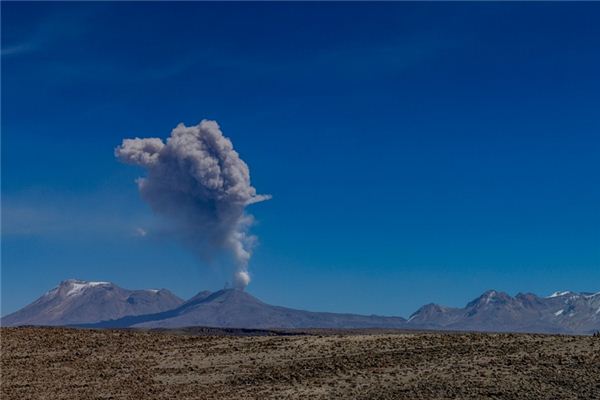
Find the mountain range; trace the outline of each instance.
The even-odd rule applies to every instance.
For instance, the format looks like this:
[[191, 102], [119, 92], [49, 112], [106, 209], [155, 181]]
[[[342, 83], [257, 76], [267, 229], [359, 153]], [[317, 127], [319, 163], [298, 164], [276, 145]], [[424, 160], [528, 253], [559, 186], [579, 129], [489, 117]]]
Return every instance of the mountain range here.
[[181, 305], [184, 301], [166, 289], [126, 290], [110, 282], [93, 282], [70, 279], [62, 282], [56, 287], [45, 293], [31, 304], [1, 319], [1, 326], [30, 325], [66, 325], [90, 323], [106, 320], [116, 319], [131, 315], [138, 315], [154, 313], [169, 310]]
[[447, 307], [436, 304], [429, 304], [422, 307], [408, 318], [304, 311], [267, 304], [244, 291], [236, 289], [226, 289], [215, 292], [203, 291], [185, 302], [166, 289], [128, 290], [109, 282], [90, 282], [71, 279], [64, 281], [28, 306], [0, 320], [1, 326], [36, 325], [53, 325], [101, 328], [118, 327], [149, 328], [177, 328], [193, 326], [264, 329], [327, 328], [366, 328], [517, 332], [562, 333], [567, 334], [590, 334], [600, 330], [600, 293], [557, 292], [547, 297], [541, 297], [530, 293], [511, 296], [503, 292], [489, 290], [462, 308]]
[[520, 293], [513, 297], [503, 292], [489, 290], [462, 308], [445, 307], [437, 304], [429, 304], [422, 307], [410, 316], [407, 323], [426, 329], [438, 329], [455, 330], [494, 331], [589, 334], [600, 330], [600, 292], [596, 293], [556, 292], [548, 297], [540, 297], [531, 293]]

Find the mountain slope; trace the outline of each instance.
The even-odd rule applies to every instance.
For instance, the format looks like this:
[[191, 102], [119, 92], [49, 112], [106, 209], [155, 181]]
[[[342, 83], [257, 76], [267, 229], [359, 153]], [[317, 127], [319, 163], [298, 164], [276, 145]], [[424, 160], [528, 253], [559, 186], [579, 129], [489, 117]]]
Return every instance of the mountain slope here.
[[18, 311], [2, 318], [1, 326], [32, 325], [64, 325], [90, 323], [111, 319], [115, 319], [130, 315], [138, 315], [165, 311], [179, 306], [184, 301], [165, 289], [135, 290], [127, 290], [109, 282], [93, 282], [70, 279], [62, 282], [29, 305]]
[[550, 296], [542, 298], [530, 293], [522, 294], [512, 297], [505, 293], [492, 290], [486, 292], [476, 299], [470, 302], [463, 308], [451, 308], [433, 304], [426, 305], [411, 315], [408, 321], [409, 326], [433, 329], [521, 332], [566, 333], [588, 334], [600, 330], [600, 294], [565, 292], [558, 292]]
[[89, 327], [179, 328], [192, 326], [265, 329], [276, 328], [387, 328], [546, 333], [589, 334], [600, 330], [600, 293], [557, 292], [544, 298], [530, 293], [520, 293], [514, 297], [502, 292], [489, 290], [462, 308], [447, 307], [435, 304], [425, 305], [411, 315], [408, 321], [403, 318], [305, 311], [266, 304], [246, 292], [235, 289], [228, 289], [215, 292], [204, 291], [184, 302], [167, 290], [127, 290], [108, 282], [91, 282], [68, 280], [45, 294], [33, 303], [1, 320], [2, 326], [23, 325], [65, 325]]
[[263, 302], [243, 291], [235, 289], [226, 289], [207, 295], [198, 295], [179, 307], [163, 313], [128, 318], [91, 325], [97, 327], [122, 327], [126, 326], [145, 328], [177, 328], [191, 326], [198, 326], [265, 329], [274, 328], [369, 328], [377, 327], [386, 328], [401, 328], [405, 326], [405, 319], [397, 317], [368, 316], [305, 311], [270, 305]]

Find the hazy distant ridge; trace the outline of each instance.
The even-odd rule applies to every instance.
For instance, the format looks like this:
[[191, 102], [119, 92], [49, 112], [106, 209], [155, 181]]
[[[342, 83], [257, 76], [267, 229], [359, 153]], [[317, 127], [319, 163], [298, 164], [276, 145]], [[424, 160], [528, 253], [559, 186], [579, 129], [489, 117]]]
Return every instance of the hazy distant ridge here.
[[433, 304], [424, 305], [407, 319], [400, 317], [370, 316], [361, 315], [304, 311], [266, 304], [245, 291], [234, 289], [221, 290], [216, 292], [203, 291], [185, 302], [167, 290], [127, 290], [109, 282], [92, 282], [69, 280], [63, 282], [31, 304], [1, 319], [2, 326], [31, 325], [71, 325], [91, 327], [118, 327], [177, 328], [189, 326], [201, 326], [239, 328], [389, 328], [563, 333], [587, 334], [600, 330], [600, 293], [557, 292], [550, 296], [542, 297], [529, 293], [512, 297], [505, 293], [493, 290], [487, 291], [462, 308], [454, 308]]
[[423, 306], [409, 317], [408, 325], [434, 329], [490, 331], [566, 333], [588, 334], [600, 330], [600, 292], [594, 293], [557, 292], [550, 296], [542, 297], [529, 293], [519, 293], [514, 298], [503, 292], [489, 290], [462, 308], [454, 308], [431, 304]]
[[130, 315], [137, 315], [153, 313], [169, 310], [178, 306], [184, 302], [168, 290], [164, 289], [129, 290], [120, 287], [110, 282], [92, 282], [73, 279], [69, 279], [62, 282], [56, 287], [45, 293], [31, 304], [1, 319], [1, 326], [32, 325], [64, 325], [88, 323], [92, 323], [104, 320], [121, 318]]

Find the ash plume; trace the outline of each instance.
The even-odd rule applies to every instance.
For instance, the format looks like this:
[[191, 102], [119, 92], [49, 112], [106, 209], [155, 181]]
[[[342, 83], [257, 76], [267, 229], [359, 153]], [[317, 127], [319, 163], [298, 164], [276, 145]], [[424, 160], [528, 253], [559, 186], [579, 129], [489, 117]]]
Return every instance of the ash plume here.
[[169, 221], [177, 238], [192, 248], [201, 256], [208, 258], [218, 251], [229, 251], [237, 264], [233, 279], [236, 287], [243, 288], [250, 282], [248, 264], [256, 238], [248, 233], [254, 217], [244, 211], [248, 205], [269, 199], [270, 195], [258, 195], [250, 182], [249, 168], [234, 149], [231, 141], [225, 137], [216, 121], [204, 120], [195, 126], [178, 125], [164, 143], [161, 138], [124, 139], [121, 145], [115, 149], [115, 155], [121, 162], [144, 167], [148, 175], [136, 181], [141, 195], [154, 211]]

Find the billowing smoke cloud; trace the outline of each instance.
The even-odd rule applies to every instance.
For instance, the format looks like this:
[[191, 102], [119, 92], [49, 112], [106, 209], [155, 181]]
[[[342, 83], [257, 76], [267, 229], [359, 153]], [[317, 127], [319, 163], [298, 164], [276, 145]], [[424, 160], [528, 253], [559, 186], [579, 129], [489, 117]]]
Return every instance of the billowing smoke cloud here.
[[203, 120], [199, 125], [187, 127], [181, 123], [174, 129], [165, 144], [160, 138], [126, 139], [115, 150], [116, 157], [123, 162], [144, 167], [148, 177], [138, 179], [137, 183], [142, 197], [155, 212], [167, 218], [173, 224], [175, 235], [203, 256], [211, 256], [215, 251], [224, 250], [231, 252], [237, 265], [234, 277], [235, 287], [243, 288], [249, 283], [248, 264], [256, 238], [248, 233], [254, 219], [244, 211], [248, 205], [269, 199], [270, 195], [258, 195], [250, 182], [249, 168], [234, 149], [230, 140], [224, 137], [216, 121]]

